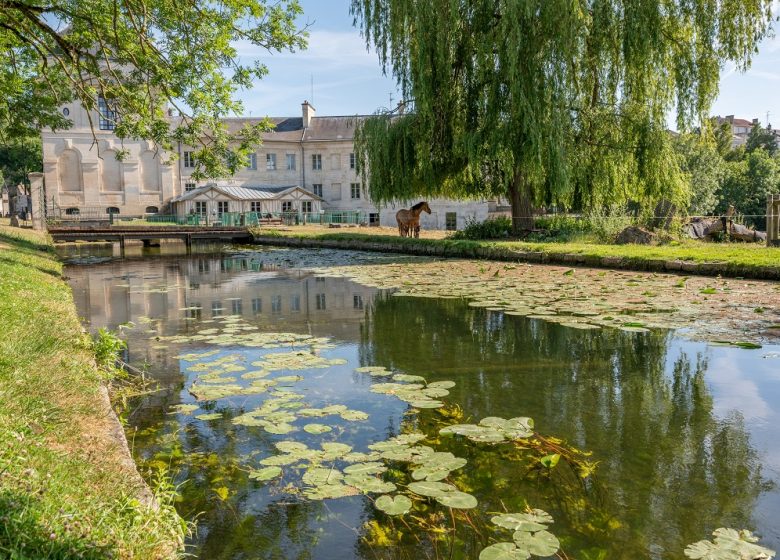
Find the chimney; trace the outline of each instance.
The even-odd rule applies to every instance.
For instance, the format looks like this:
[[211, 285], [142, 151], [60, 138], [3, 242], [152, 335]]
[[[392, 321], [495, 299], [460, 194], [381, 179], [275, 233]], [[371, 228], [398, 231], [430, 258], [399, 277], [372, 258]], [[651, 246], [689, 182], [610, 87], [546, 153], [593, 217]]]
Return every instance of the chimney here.
[[303, 126], [307, 129], [310, 125], [311, 119], [314, 117], [316, 112], [314, 107], [307, 101], [304, 101], [302, 105], [302, 110]]

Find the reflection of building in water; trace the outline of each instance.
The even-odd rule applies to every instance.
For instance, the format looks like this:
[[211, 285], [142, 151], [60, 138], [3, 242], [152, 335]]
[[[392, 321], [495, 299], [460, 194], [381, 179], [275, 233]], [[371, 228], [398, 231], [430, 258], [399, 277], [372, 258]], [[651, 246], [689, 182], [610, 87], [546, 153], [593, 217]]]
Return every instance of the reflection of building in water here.
[[114, 262], [67, 269], [78, 308], [82, 313], [89, 309], [88, 319], [93, 330], [103, 327], [114, 328], [129, 321], [151, 324], [160, 335], [169, 335], [199, 329], [198, 321], [237, 315], [270, 330], [302, 330], [320, 335], [338, 336], [357, 341], [359, 337], [359, 324], [365, 315], [365, 308], [378, 290], [356, 284], [343, 278], [317, 277], [300, 270], [280, 269], [264, 265], [261, 257], [204, 256], [196, 258]]

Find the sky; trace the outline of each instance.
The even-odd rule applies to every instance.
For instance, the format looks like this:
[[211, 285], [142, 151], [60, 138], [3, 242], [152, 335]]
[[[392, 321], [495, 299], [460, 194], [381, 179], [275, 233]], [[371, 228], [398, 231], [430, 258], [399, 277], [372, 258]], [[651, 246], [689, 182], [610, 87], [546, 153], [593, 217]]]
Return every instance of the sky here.
[[[300, 116], [300, 103], [310, 100], [318, 115], [341, 115], [370, 114], [381, 108], [386, 108], [397, 103], [400, 97], [394, 79], [383, 75], [376, 53], [367, 51], [365, 42], [353, 24], [349, 10], [350, 0], [301, 0], [304, 14], [300, 21], [310, 27], [309, 47], [302, 52], [270, 54], [250, 44], [237, 45], [242, 62], [259, 60], [268, 66], [269, 74], [255, 83], [254, 87], [238, 94], [244, 104], [245, 116]], [[748, 119], [757, 118], [766, 125], [767, 113], [774, 128], [780, 128], [780, 36], [764, 40], [747, 73], [738, 72], [731, 63], [723, 69], [719, 95], [712, 108], [712, 115], [732, 115]], [[780, 14], [780, 0], [774, 0], [774, 14]], [[670, 114], [670, 126], [674, 127], [674, 116]]]

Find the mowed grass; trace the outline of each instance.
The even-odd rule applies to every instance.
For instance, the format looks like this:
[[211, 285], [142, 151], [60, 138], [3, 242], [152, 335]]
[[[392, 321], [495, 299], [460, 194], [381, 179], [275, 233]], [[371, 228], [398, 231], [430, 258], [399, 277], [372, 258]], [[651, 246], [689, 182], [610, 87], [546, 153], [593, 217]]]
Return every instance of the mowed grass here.
[[457, 256], [458, 252], [470, 257], [475, 249], [486, 247], [518, 252], [539, 252], [554, 256], [566, 254], [575, 254], [596, 258], [613, 257], [635, 262], [658, 260], [670, 261], [675, 260], [699, 263], [723, 263], [725, 268], [780, 267], [780, 248], [775, 247], [769, 248], [759, 243], [708, 243], [691, 240], [656, 246], [606, 244], [586, 241], [574, 242], [537, 242], [484, 240], [480, 241], [450, 239], [441, 231], [422, 232], [422, 238], [402, 238], [391, 228], [367, 228], [330, 229], [317, 226], [293, 226], [284, 228], [263, 227], [254, 229], [253, 234], [260, 236], [284, 236], [324, 240], [355, 240], [399, 246], [444, 246], [448, 248], [448, 255]]
[[117, 436], [121, 434], [105, 397], [105, 375], [96, 367], [89, 337], [82, 332], [69, 288], [62, 278], [62, 269], [47, 238], [34, 232], [0, 225], [0, 558], [37, 559], [175, 558], [185, 527], [173, 508], [171, 489], [161, 488], [156, 498], [148, 492]]

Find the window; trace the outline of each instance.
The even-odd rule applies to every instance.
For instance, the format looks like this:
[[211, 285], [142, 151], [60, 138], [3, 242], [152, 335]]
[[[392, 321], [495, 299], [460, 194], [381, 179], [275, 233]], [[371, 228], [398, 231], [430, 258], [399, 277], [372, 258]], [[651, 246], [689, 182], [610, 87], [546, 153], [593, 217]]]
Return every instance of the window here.
[[195, 213], [200, 215], [201, 217], [205, 217], [207, 214], [207, 203], [204, 201], [196, 201], [195, 204]]
[[315, 170], [321, 170], [322, 168], [322, 158], [321, 154], [313, 154], [312, 157], [312, 169]]
[[258, 201], [252, 201], [250, 204], [250, 211], [258, 213], [262, 212], [262, 202]]
[[363, 304], [362, 295], [358, 294], [353, 294], [353, 308], [356, 309], [363, 309]]
[[333, 183], [331, 186], [331, 199], [334, 200], [341, 200], [341, 184], [339, 183]]
[[187, 316], [193, 319], [202, 319], [202, 305], [198, 303], [193, 303], [190, 307], [187, 312]]
[[258, 314], [262, 313], [262, 298], [253, 298], [252, 301], [252, 310], [254, 314]]
[[331, 157], [331, 169], [334, 170], [339, 170], [340, 168], [340, 154], [332, 154]]
[[62, 111], [63, 115], [67, 117], [70, 113], [69, 108], [63, 108]]
[[318, 293], [320, 294], [316, 294], [315, 300], [316, 304], [316, 309], [319, 310], [326, 310], [326, 294], [324, 293]]
[[218, 201], [217, 204], [217, 212], [218, 216], [220, 216], [225, 213], [229, 212], [228, 201]]
[[80, 214], [80, 210], [77, 208], [73, 207], [65, 209], [65, 214], [67, 215], [71, 215], [76, 216]]
[[249, 155], [248, 153], [247, 168], [249, 170], [257, 170], [257, 157], [256, 153], [250, 153]]
[[99, 95], [98, 100], [99, 126], [99, 130], [114, 130], [117, 122], [117, 114], [113, 106], [103, 97]]
[[360, 199], [361, 186], [360, 183], [351, 183], [350, 185], [351, 199]]
[[221, 302], [217, 301], [213, 301], [211, 305], [212, 315], [212, 317], [217, 317], [221, 316], [223, 309], [221, 305]]
[[235, 315], [241, 315], [242, 313], [242, 300], [240, 299], [235, 299], [231, 301], [232, 309], [232, 314]]
[[196, 183], [185, 183], [185, 192], [188, 192], [196, 189]]
[[349, 156], [349, 165], [350, 169], [356, 169], [356, 158], [355, 153], [350, 153]]
[[194, 168], [195, 166], [194, 152], [190, 151], [183, 151], [183, 164], [185, 168]]
[[282, 298], [279, 294], [275, 296], [272, 296], [271, 301], [271, 312], [275, 314], [281, 313], [282, 304], [281, 306]]
[[380, 222], [380, 217], [379, 213], [369, 213], [369, 226], [379, 226]]
[[106, 213], [109, 214], [120, 214], [120, 211], [118, 207], [109, 207], [107, 208], [106, 209]]
[[282, 204], [282, 212], [284, 213], [293, 211], [292, 202], [290, 201], [283, 201]]
[[457, 214], [454, 212], [446, 212], [445, 215], [445, 230], [453, 231], [457, 229]]
[[155, 214], [159, 213], [159, 211], [158, 207], [154, 206], [149, 206], [145, 208], [145, 213], [151, 214]]
[[293, 312], [300, 312], [301, 308], [300, 307], [300, 295], [296, 294], [290, 296], [290, 311]]
[[294, 154], [286, 154], [286, 169], [289, 170], [295, 170], [296, 168], [296, 155]]
[[322, 184], [314, 184], [312, 185], [313, 193], [317, 196], [321, 197], [323, 196], [322, 189]]
[[301, 211], [304, 213], [311, 213], [312, 211], [312, 202], [310, 201], [302, 201], [301, 204]]
[[209, 260], [203, 259], [199, 259], [198, 262], [198, 271], [201, 275], [202, 274], [210, 272], [210, 264]]
[[266, 156], [266, 169], [269, 170], [276, 170], [276, 154], [274, 153], [267, 153]]

